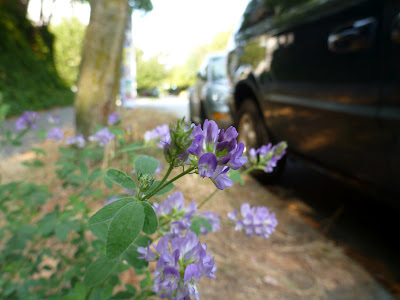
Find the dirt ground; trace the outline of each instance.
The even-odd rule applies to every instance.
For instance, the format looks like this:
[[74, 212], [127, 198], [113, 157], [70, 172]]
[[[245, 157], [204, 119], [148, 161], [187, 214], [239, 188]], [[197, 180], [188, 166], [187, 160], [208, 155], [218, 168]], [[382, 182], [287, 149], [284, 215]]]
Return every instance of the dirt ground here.
[[[337, 300], [358, 299], [394, 299], [359, 265], [346, 256], [342, 251], [300, 218], [295, 204], [288, 205], [250, 176], [245, 176], [245, 186], [236, 185], [226, 190], [217, 192], [212, 201], [208, 202], [202, 209], [217, 212], [223, 220], [227, 220], [226, 214], [246, 202], [252, 205], [264, 205], [276, 213], [279, 224], [275, 233], [267, 240], [256, 237], [250, 238], [240, 232], [235, 232], [233, 227], [223, 223], [219, 232], [200, 237], [201, 242], [207, 243], [208, 251], [215, 256], [215, 262], [218, 268], [215, 274], [217, 279], [202, 279], [198, 286], [201, 299], [213, 300], [222, 299], [236, 300], [293, 299], [333, 299]], [[173, 122], [173, 117], [155, 112], [132, 110], [125, 113], [126, 124], [130, 125], [134, 133], [133, 139], [141, 139], [145, 131], [162, 124]], [[198, 203], [216, 189], [211, 181], [191, 174], [176, 182], [176, 189], [183, 193], [187, 202], [193, 199]], [[30, 176], [26, 174], [26, 167], [20, 165], [21, 161], [31, 158], [33, 153], [27, 153], [11, 157], [0, 162], [0, 170], [7, 182], [23, 174], [29, 179]], [[49, 153], [57, 153], [57, 144], [46, 141], [42, 146]], [[52, 180], [51, 174], [44, 172], [37, 177], [46, 182]], [[157, 202], [162, 200], [166, 197], [158, 197]], [[9, 168], [11, 163], [14, 168]]]

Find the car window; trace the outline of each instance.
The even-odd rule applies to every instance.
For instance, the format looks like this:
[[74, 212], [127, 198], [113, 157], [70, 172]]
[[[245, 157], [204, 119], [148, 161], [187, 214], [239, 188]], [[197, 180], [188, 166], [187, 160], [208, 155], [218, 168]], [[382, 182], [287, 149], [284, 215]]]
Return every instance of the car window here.
[[211, 60], [211, 65], [210, 69], [211, 81], [218, 81], [226, 79], [226, 62], [225, 57], [216, 57]]
[[269, 6], [268, 1], [269, 0], [251, 0], [247, 6], [244, 13], [242, 17], [241, 23], [239, 26], [239, 32], [244, 30], [258, 23], [269, 16], [271, 16], [274, 14], [273, 7]]
[[243, 15], [240, 23], [238, 33], [261, 22], [267, 19], [272, 17], [290, 13], [296, 12], [303, 9], [308, 6], [314, 6], [323, 3], [328, 2], [325, 0], [251, 0], [247, 6]]

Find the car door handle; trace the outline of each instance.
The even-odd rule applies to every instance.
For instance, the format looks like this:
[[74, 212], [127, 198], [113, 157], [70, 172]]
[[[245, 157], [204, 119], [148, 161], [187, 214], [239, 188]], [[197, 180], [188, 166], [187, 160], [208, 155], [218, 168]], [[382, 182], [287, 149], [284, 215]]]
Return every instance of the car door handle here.
[[328, 40], [328, 47], [331, 52], [338, 53], [346, 53], [357, 52], [371, 47], [375, 39], [376, 33], [377, 24], [377, 20], [373, 17], [362, 19], [340, 27], [336, 29], [329, 35]]

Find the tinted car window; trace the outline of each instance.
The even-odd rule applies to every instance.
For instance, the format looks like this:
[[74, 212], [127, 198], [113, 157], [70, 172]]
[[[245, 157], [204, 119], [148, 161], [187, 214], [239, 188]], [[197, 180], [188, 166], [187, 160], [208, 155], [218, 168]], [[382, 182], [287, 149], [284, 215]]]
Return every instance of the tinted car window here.
[[251, 0], [248, 5], [242, 17], [241, 23], [239, 27], [239, 32], [257, 24], [262, 21], [270, 17], [277, 16], [288, 13], [292, 13], [302, 9], [307, 5], [313, 6], [322, 2], [327, 2], [320, 0]]
[[225, 80], [226, 78], [226, 62], [224, 57], [217, 57], [212, 59], [211, 64], [210, 73], [211, 71], [211, 81], [216, 81]]

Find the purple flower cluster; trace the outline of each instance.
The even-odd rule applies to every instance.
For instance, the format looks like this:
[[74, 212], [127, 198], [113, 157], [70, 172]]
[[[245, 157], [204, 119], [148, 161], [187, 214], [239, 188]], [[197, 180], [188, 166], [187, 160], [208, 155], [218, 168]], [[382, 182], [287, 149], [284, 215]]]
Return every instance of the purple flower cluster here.
[[193, 164], [197, 164], [199, 173], [201, 177], [209, 177], [214, 183], [218, 189], [222, 190], [233, 185], [227, 174], [230, 168], [235, 170], [239, 168], [247, 162], [247, 158], [242, 156], [244, 149], [244, 144], [242, 143], [237, 144], [237, 138], [238, 134], [235, 128], [231, 126], [226, 131], [223, 129], [219, 129], [217, 124], [213, 121], [205, 120], [204, 124], [202, 129], [200, 124], [194, 127], [191, 136], [193, 138], [193, 142], [187, 151], [191, 156], [189, 157]]
[[79, 148], [83, 148], [85, 145], [85, 140], [82, 134], [78, 134], [80, 135], [73, 136], [66, 139], [66, 143], [67, 145], [71, 145], [75, 146]]
[[47, 139], [51, 139], [57, 142], [62, 141], [64, 136], [64, 133], [60, 128], [56, 127], [47, 132]]
[[110, 141], [114, 139], [115, 135], [111, 133], [107, 127], [105, 127], [97, 132], [96, 134], [89, 136], [89, 140], [93, 142], [98, 142], [99, 146], [103, 147], [107, 145]]
[[165, 124], [164, 125], [158, 126], [154, 129], [150, 131], [146, 131], [144, 135], [144, 138], [146, 142], [153, 141], [159, 142], [158, 145], [159, 148], [163, 148], [163, 142], [166, 142], [170, 140], [170, 133], [169, 126]]
[[115, 113], [111, 113], [108, 117], [108, 125], [113, 125], [117, 124], [120, 120], [120, 115], [118, 113], [114, 112]]
[[162, 297], [167, 297], [174, 300], [190, 300], [191, 295], [198, 300], [199, 295], [196, 284], [202, 277], [216, 278], [214, 274], [217, 268], [214, 263], [214, 259], [211, 255], [206, 253], [207, 248], [205, 244], [198, 243], [196, 234], [188, 229], [185, 236], [172, 239], [169, 244], [168, 236], [161, 238], [156, 246], [153, 246], [157, 253], [150, 249], [150, 243], [147, 248], [139, 247], [137, 251], [141, 254], [140, 258], [150, 261], [157, 261], [155, 275], [153, 290]]
[[267, 238], [274, 232], [276, 227], [278, 223], [276, 218], [275, 213], [270, 213], [268, 209], [264, 206], [252, 207], [247, 203], [241, 204], [240, 212], [243, 219], [238, 218], [238, 215], [236, 209], [232, 212], [228, 213], [228, 218], [233, 221], [235, 221], [235, 231], [243, 231], [249, 236], [257, 235], [262, 237]]
[[[215, 232], [219, 230], [221, 221], [218, 214], [210, 211], [206, 211], [198, 214], [198, 216], [203, 218], [207, 220], [210, 224], [212, 229], [212, 232]], [[209, 233], [209, 230], [205, 227], [202, 224], [200, 227], [200, 233], [205, 235]]]
[[249, 158], [252, 163], [257, 166], [257, 168], [262, 170], [267, 173], [271, 173], [276, 166], [278, 162], [283, 156], [286, 152], [287, 144], [286, 142], [281, 142], [274, 146], [270, 142], [268, 145], [264, 145], [257, 149], [252, 148], [249, 152]]
[[168, 220], [169, 224], [169, 231], [166, 235], [169, 239], [182, 236], [183, 232], [188, 229], [191, 225], [191, 219], [194, 214], [197, 210], [197, 205], [193, 199], [185, 208], [184, 198], [182, 193], [178, 191], [174, 191], [174, 193], [168, 196], [166, 200], [160, 203], [154, 203], [153, 207], [158, 217], [161, 224]]
[[33, 111], [25, 111], [19, 118], [16, 122], [16, 127], [17, 131], [21, 131], [36, 127], [36, 123], [39, 119], [39, 117], [37, 113]]

